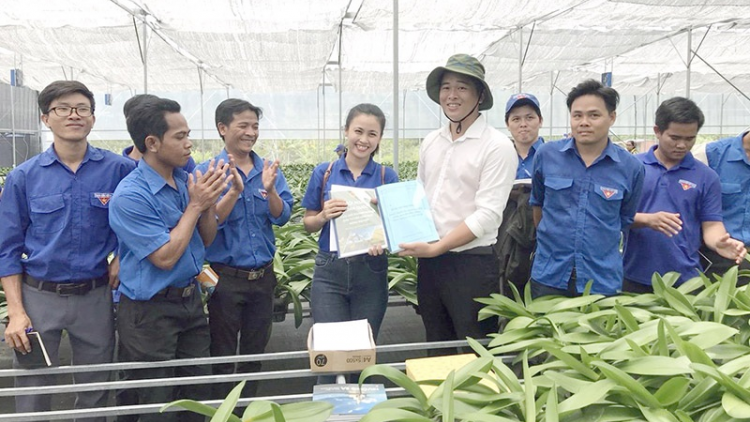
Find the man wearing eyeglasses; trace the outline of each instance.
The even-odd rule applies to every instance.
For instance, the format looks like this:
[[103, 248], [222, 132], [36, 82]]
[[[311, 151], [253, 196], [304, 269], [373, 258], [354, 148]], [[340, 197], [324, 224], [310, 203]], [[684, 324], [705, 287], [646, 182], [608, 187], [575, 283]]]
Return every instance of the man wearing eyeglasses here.
[[[57, 81], [46, 87], [38, 96], [42, 122], [52, 131], [54, 141], [49, 149], [20, 165], [7, 176], [0, 212], [0, 277], [7, 299], [9, 321], [5, 332], [5, 342], [22, 354], [32, 351], [27, 334], [31, 330], [39, 332], [53, 365], [57, 363], [62, 330], [67, 331], [72, 351], [72, 363], [76, 366], [112, 362], [114, 339], [111, 289], [117, 282], [119, 262], [116, 258], [108, 264], [108, 257], [116, 248], [116, 238], [109, 226], [108, 205], [116, 185], [136, 167], [132, 161], [113, 153], [93, 147], [86, 140], [95, 122], [93, 93], [82, 83], [75, 81]], [[16, 412], [38, 412], [50, 410], [51, 395], [16, 396]], [[77, 393], [75, 408], [84, 408], [106, 406], [107, 392], [103, 390]], [[16, 378], [16, 387], [30, 387], [56, 384], [56, 376], [39, 375]], [[75, 383], [106, 382], [109, 378], [108, 371], [73, 374]], [[105, 422], [105, 417], [78, 420]]]

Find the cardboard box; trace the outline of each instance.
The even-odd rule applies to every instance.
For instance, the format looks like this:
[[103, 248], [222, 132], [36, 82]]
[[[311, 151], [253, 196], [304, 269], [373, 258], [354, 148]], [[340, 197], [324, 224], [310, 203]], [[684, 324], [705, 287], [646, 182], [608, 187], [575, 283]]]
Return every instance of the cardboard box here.
[[[352, 371], [360, 371], [367, 367], [376, 364], [376, 349], [370, 325], [366, 324], [367, 334], [369, 341], [369, 348], [365, 349], [351, 350], [335, 350], [335, 348], [330, 348], [333, 350], [313, 350], [315, 326], [321, 323], [315, 323], [309, 332], [307, 340], [307, 344], [309, 355], [311, 372], [330, 373], [340, 373]], [[342, 338], [347, 337], [346, 332], [342, 332]], [[340, 324], [338, 323], [325, 323], [328, 324]]]

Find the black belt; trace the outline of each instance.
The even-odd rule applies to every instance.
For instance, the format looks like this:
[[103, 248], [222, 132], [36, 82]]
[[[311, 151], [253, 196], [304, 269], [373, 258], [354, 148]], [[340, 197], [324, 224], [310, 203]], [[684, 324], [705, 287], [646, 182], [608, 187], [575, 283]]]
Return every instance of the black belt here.
[[474, 248], [473, 248], [456, 252], [451, 251], [450, 253], [454, 254], [469, 255], [494, 255], [494, 250], [492, 246], [479, 246]]
[[222, 264], [211, 264], [211, 266], [215, 271], [221, 275], [249, 280], [253, 281], [261, 278], [265, 275], [266, 271], [271, 270], [274, 262], [272, 261], [260, 268], [247, 270]]
[[175, 287], [171, 286], [161, 290], [154, 295], [153, 298], [178, 299], [183, 299], [191, 297], [195, 289], [195, 282], [193, 282], [187, 286], [183, 287]]
[[65, 283], [52, 282], [39, 280], [25, 273], [22, 278], [24, 283], [41, 291], [45, 291], [55, 293], [61, 296], [76, 295], [84, 295], [97, 288], [107, 285], [109, 280], [108, 273], [100, 277], [91, 279], [81, 280], [75, 282]]

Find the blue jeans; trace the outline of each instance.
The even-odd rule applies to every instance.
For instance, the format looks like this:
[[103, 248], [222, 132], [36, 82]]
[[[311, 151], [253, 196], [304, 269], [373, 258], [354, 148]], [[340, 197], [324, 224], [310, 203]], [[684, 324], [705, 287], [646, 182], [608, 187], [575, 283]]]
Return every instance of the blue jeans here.
[[[388, 290], [387, 275], [388, 261], [385, 255], [376, 256], [362, 255], [339, 259], [335, 252], [320, 251], [315, 258], [315, 267], [311, 291], [311, 307], [314, 322], [338, 322], [362, 319], [367, 319], [372, 328], [374, 340], [377, 340], [378, 333], [386, 311], [388, 299]], [[321, 376], [318, 383], [335, 383], [335, 376]]]

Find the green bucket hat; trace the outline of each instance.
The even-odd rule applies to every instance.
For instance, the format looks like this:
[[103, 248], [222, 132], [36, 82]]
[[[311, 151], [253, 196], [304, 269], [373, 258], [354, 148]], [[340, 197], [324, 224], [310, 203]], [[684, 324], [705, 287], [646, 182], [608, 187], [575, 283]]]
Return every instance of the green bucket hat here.
[[466, 75], [474, 78], [480, 81], [484, 87], [484, 100], [478, 107], [479, 111], [491, 109], [493, 105], [493, 99], [491, 91], [488, 85], [485, 81], [485, 67], [475, 58], [466, 54], [456, 54], [449, 58], [446, 65], [434, 69], [428, 76], [426, 83], [426, 87], [427, 93], [430, 99], [439, 104], [439, 93], [443, 75], [447, 71]]

